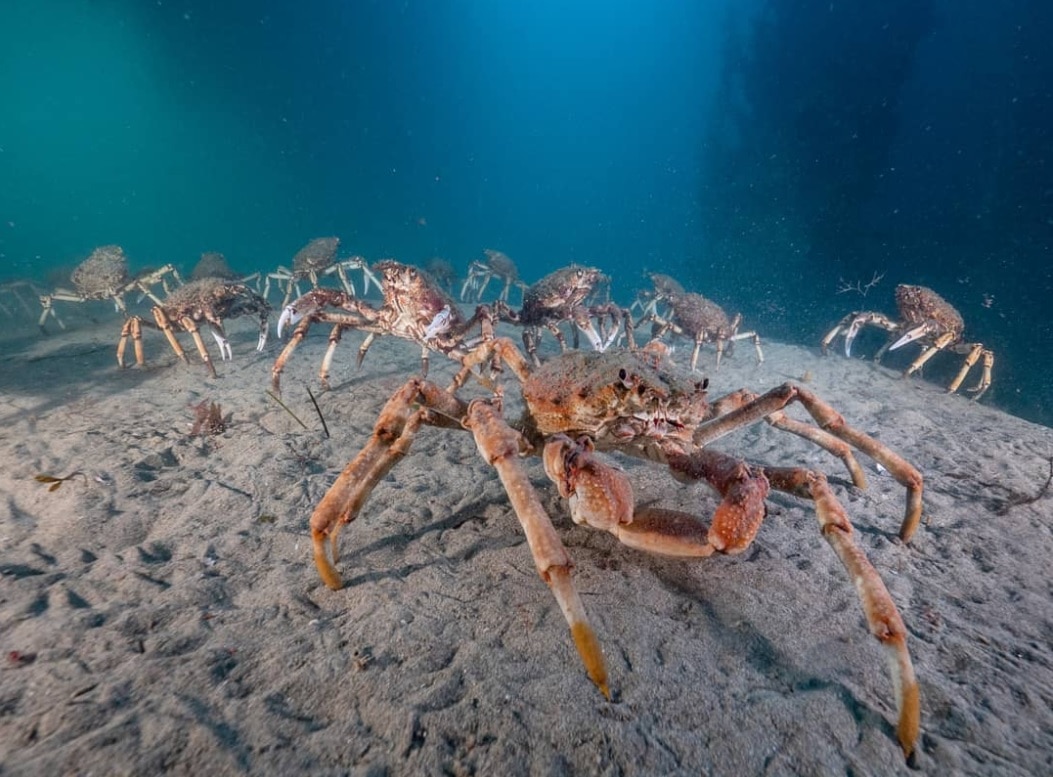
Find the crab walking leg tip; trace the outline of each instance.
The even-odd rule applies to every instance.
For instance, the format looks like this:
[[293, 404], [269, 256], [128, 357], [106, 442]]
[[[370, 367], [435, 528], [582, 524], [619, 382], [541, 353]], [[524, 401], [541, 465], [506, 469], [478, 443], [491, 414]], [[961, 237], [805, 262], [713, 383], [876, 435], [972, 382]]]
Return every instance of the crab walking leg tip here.
[[907, 502], [907, 507], [904, 519], [899, 532], [900, 539], [904, 542], [909, 542], [912, 537], [919, 526], [922, 514], [921, 487], [917, 487], [908, 489]]
[[546, 579], [571, 629], [573, 640], [586, 669], [587, 674], [607, 700], [611, 700], [606, 669], [601, 648], [594, 632], [589, 623], [582, 602], [573, 584], [570, 566], [553, 566], [547, 570]]
[[587, 674], [603, 695], [606, 700], [610, 701], [611, 697], [605, 665], [603, 659], [602, 652], [595, 634], [588, 623], [576, 623], [571, 626], [572, 635], [577, 649], [585, 664]]
[[329, 559], [326, 552], [326, 536], [323, 532], [312, 531], [312, 537], [314, 558], [319, 574], [326, 586], [332, 590], [340, 590], [343, 584], [339, 574]]
[[896, 729], [897, 738], [906, 759], [911, 760], [920, 731], [920, 693], [910, 657], [903, 642], [901, 640], [886, 643], [887, 655], [894, 683], [895, 696], [898, 708], [899, 718]]

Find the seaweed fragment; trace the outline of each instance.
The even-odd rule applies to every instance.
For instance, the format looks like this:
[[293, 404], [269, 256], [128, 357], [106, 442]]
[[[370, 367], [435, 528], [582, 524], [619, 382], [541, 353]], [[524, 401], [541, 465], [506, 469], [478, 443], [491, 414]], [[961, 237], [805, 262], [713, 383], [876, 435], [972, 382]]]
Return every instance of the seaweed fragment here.
[[270, 391], [267, 391], [266, 394], [291, 416], [300, 426], [306, 430], [308, 429], [307, 425], [276, 395]]
[[35, 476], [35, 480], [41, 483], [49, 484], [48, 492], [54, 492], [60, 488], [62, 484], [79, 476], [87, 483], [88, 481], [86, 474], [81, 471], [74, 471], [68, 475], [61, 477], [53, 476], [48, 474], [42, 473]]
[[321, 422], [326, 438], [330, 438], [331, 436], [326, 422], [314, 395], [309, 386], [305, 386], [308, 394]]
[[220, 404], [206, 399], [196, 405], [190, 406], [194, 413], [195, 419], [191, 426], [190, 436], [215, 436], [225, 432], [233, 414], [223, 415]]
[[997, 515], [1006, 515], [1012, 508], [1037, 502], [1047, 494], [1053, 484], [1053, 456], [1048, 458], [1049, 469], [1049, 473], [1044, 483], [1035, 494], [1031, 495], [1019, 493], [1012, 493], [1006, 501], [998, 511]]

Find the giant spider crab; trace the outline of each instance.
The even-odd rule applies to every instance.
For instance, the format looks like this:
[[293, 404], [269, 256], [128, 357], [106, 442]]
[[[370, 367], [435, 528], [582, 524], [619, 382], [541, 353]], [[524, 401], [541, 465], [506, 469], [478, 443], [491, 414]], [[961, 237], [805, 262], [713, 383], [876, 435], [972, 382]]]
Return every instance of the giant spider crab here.
[[[662, 287], [656, 279], [651, 311], [636, 323], [637, 327], [646, 322], [653, 322], [652, 339], [658, 340], [669, 331], [691, 338], [694, 342], [690, 365], [692, 371], [696, 370], [701, 347], [705, 342], [714, 342], [716, 349], [716, 366], [718, 369], [728, 343], [744, 339], [752, 340], [759, 364], [764, 362], [759, 336], [754, 331], [738, 332], [742, 319], [741, 313], [731, 317], [716, 303], [700, 294], [689, 292], [677, 292], [670, 286]], [[666, 316], [659, 315], [653, 307], [659, 302], [666, 302], [669, 308]]]
[[[523, 326], [523, 340], [526, 351], [536, 365], [541, 363], [537, 352], [543, 330], [551, 332], [559, 344], [561, 352], [566, 352], [567, 344], [558, 324], [566, 321], [573, 325], [573, 344], [577, 346], [578, 331], [585, 335], [594, 350], [603, 351], [610, 347], [622, 332], [622, 325], [628, 321], [626, 311], [612, 303], [588, 304], [588, 300], [602, 286], [608, 283], [607, 277], [596, 268], [573, 264], [554, 271], [526, 289], [521, 310], [516, 311], [500, 299], [495, 305], [495, 313], [498, 319]], [[631, 339], [631, 329], [627, 325], [624, 330]], [[599, 319], [600, 327], [594, 325], [593, 318]], [[608, 321], [610, 325], [609, 331], [605, 326]]]
[[165, 293], [169, 292], [167, 276], [171, 275], [177, 283], [181, 283], [181, 278], [173, 265], [167, 264], [155, 270], [144, 272], [134, 277], [130, 275], [124, 250], [119, 245], [108, 245], [95, 248], [90, 255], [73, 270], [70, 277], [73, 289], [60, 288], [39, 297], [43, 309], [37, 324], [46, 335], [45, 323], [49, 315], [65, 330], [65, 325], [54, 310], [54, 301], [82, 302], [111, 299], [117, 311], [126, 314], [127, 308], [124, 297], [127, 293], [136, 290], [156, 304], [162, 302], [152, 291], [153, 286], [161, 284]]
[[211, 377], [216, 378], [217, 374], [210, 354], [199, 332], [198, 324], [205, 323], [219, 347], [221, 360], [232, 359], [232, 352], [222, 321], [251, 313], [259, 317], [259, 336], [256, 351], [263, 351], [267, 337], [267, 322], [270, 306], [261, 296], [244, 284], [228, 282], [218, 278], [205, 278], [190, 282], [176, 290], [163, 301], [152, 308], [153, 323], [135, 315], [127, 318], [122, 329], [117, 350], [117, 359], [120, 367], [125, 367], [125, 351], [129, 337], [133, 340], [136, 362], [141, 368], [145, 363], [141, 334], [143, 325], [161, 330], [166, 336], [173, 350], [182, 361], [187, 362], [187, 357], [175, 334], [176, 329], [189, 332]]
[[[276, 394], [280, 392], [280, 378], [287, 362], [315, 322], [332, 324], [328, 347], [319, 372], [322, 388], [329, 389], [328, 377], [334, 352], [346, 329], [360, 330], [368, 334], [358, 350], [357, 365], [361, 364], [368, 350], [378, 335], [391, 335], [412, 341], [421, 346], [422, 375], [427, 375], [430, 351], [435, 351], [456, 359], [462, 358], [479, 339], [492, 337], [492, 323], [489, 308], [480, 305], [471, 317], [465, 318], [455, 300], [426, 271], [394, 260], [382, 260], [372, 267], [381, 278], [379, 285], [383, 295], [383, 304], [379, 309], [338, 289], [316, 288], [285, 307], [279, 318], [277, 330], [279, 338], [287, 325], [296, 324], [288, 343], [276, 360], [272, 369], [272, 386]], [[474, 341], [466, 336], [478, 323], [480, 335]]]
[[510, 290], [514, 284], [522, 292], [527, 289], [527, 284], [520, 280], [518, 270], [512, 259], [502, 252], [494, 249], [483, 249], [486, 259], [482, 261], [476, 260], [470, 263], [465, 280], [460, 291], [460, 299], [464, 301], [481, 302], [487, 286], [494, 279], [503, 284], [498, 296], [499, 300], [508, 302]]
[[944, 350], [966, 355], [963, 365], [948, 387], [949, 394], [956, 392], [974, 365], [982, 358], [982, 372], [975, 386], [966, 390], [974, 394], [973, 399], [978, 400], [990, 388], [994, 357], [994, 353], [979, 342], [971, 343], [963, 341], [964, 321], [959, 312], [936, 292], [924, 286], [901, 284], [896, 287], [895, 297], [899, 315], [898, 321], [876, 311], [855, 311], [846, 316], [826, 334], [821, 343], [822, 352], [826, 354], [830, 345], [839, 335], [844, 335], [845, 356], [850, 356], [853, 341], [863, 326], [874, 325], [889, 332], [890, 336], [886, 343], [875, 355], [874, 359], [879, 362], [886, 352], [917, 341], [923, 346], [922, 351], [903, 373], [904, 378], [911, 376], [939, 351]]
[[[854, 541], [853, 527], [822, 472], [803, 468], [754, 466], [708, 448], [709, 443], [745, 425], [764, 420], [778, 428], [802, 436], [842, 459], [857, 486], [865, 487], [865, 478], [853, 452], [854, 447], [880, 463], [907, 489], [906, 514], [899, 534], [906, 541], [916, 529], [921, 515], [922, 477], [914, 467], [875, 439], [849, 426], [828, 403], [804, 388], [788, 383], [759, 396], [742, 389], [710, 403], [705, 395], [708, 382], [686, 374], [652, 353], [616, 349], [603, 352], [572, 351], [552, 358], [536, 369], [508, 338], [494, 338], [472, 350], [448, 389], [415, 377], [398, 389], [381, 411], [369, 442], [345, 468], [313, 512], [310, 521], [315, 564], [324, 583], [334, 591], [343, 585], [336, 569], [338, 529], [357, 518], [375, 486], [407, 454], [421, 425], [470, 430], [483, 458], [496, 468], [524, 532], [539, 573], [558, 601], [588, 675], [607, 699], [610, 695], [603, 655], [571, 578], [572, 564], [519, 458], [525, 454], [541, 455], [546, 473], [567, 500], [573, 521], [609, 531], [629, 547], [664, 555], [692, 557], [740, 553], [751, 544], [766, 513], [765, 500], [770, 488], [814, 501], [821, 532], [854, 582], [870, 631], [888, 655], [898, 714], [897, 739], [909, 759], [919, 731], [920, 703], [903, 621], [880, 576]], [[595, 450], [613, 450], [665, 464], [679, 481], [705, 481], [723, 497], [708, 527], [692, 514], [657, 508], [634, 509], [632, 487], [624, 472], [600, 459]], [[495, 357], [509, 367], [521, 383], [526, 412], [514, 428], [503, 418], [501, 395], [464, 401], [457, 393], [476, 366], [492, 364]], [[814, 425], [787, 417], [785, 407], [799, 401], [814, 420]]]

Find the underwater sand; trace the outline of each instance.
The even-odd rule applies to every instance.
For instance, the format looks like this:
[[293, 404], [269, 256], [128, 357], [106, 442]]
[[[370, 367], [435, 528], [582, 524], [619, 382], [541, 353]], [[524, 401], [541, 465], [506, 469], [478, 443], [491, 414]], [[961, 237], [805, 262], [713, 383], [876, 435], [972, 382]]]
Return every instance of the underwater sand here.
[[[305, 431], [265, 393], [278, 343], [257, 355], [252, 322], [231, 323], [235, 361], [218, 364], [219, 379], [177, 361], [158, 332], [145, 332], [148, 368], [118, 371], [113, 357], [119, 322], [104, 308], [98, 325], [66, 307], [72, 330], [43, 339], [32, 324], [7, 329], [0, 351], [0, 768], [4, 775], [69, 774], [555, 775], [570, 774], [909, 774], [893, 733], [894, 701], [883, 654], [867, 631], [852, 584], [819, 533], [810, 503], [775, 494], [756, 542], [743, 556], [679, 562], [621, 547], [610, 535], [574, 526], [537, 460], [526, 465], [574, 561], [577, 584], [604, 649], [616, 701], [607, 703], [587, 679], [556, 603], [540, 579], [501, 486], [467, 434], [427, 429], [341, 538], [343, 591], [325, 589], [311, 559], [307, 518], [338, 472], [365, 443], [382, 402], [419, 366], [416, 346], [381, 338], [360, 370], [353, 368], [358, 337], [348, 335], [336, 357], [332, 392], [316, 392], [333, 437], [325, 440], [303, 386], [313, 386], [327, 338], [320, 327], [294, 356], [284, 377], [284, 398], [310, 428]], [[855, 426], [878, 437], [916, 465], [926, 477], [925, 520], [909, 547], [897, 541], [905, 490], [863, 456], [870, 489], [854, 489], [837, 459], [791, 435], [757, 424], [714, 445], [760, 463], [808, 465], [826, 472], [906, 621], [923, 702], [918, 768], [925, 774], [1053, 774], [1053, 494], [1023, 505], [1048, 477], [1053, 432], [867, 362], [767, 341], [761, 367], [745, 345], [714, 374], [711, 350], [701, 358], [715, 396], [745, 385], [760, 391], [802, 375]], [[625, 459], [639, 499], [710, 515], [717, 499], [705, 486], [680, 486], [657, 466]], [[233, 417], [219, 437], [190, 437], [191, 406], [208, 398]], [[51, 491], [34, 476], [87, 473]], [[444, 383], [452, 367], [436, 357], [431, 374]]]

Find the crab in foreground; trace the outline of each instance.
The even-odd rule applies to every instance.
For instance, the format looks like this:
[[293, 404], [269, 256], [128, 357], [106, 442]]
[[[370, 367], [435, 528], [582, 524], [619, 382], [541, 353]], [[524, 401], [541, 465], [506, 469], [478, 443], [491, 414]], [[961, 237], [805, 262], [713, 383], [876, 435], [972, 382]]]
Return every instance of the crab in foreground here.
[[911, 376], [939, 351], [944, 350], [966, 355], [963, 365], [948, 387], [949, 394], [957, 391], [974, 365], [982, 359], [982, 370], [976, 386], [966, 390], [974, 394], [973, 399], [977, 400], [990, 388], [994, 359], [994, 353], [978, 342], [972, 343], [963, 341], [964, 321], [959, 312], [936, 292], [924, 286], [901, 284], [896, 287], [895, 295], [899, 316], [898, 321], [876, 311], [857, 311], [845, 316], [821, 341], [822, 352], [826, 354], [831, 343], [840, 335], [844, 335], [845, 355], [850, 356], [853, 341], [863, 326], [874, 325], [891, 333], [888, 340], [875, 356], [875, 361], [880, 361], [885, 353], [916, 341], [923, 346], [923, 350], [903, 373], [904, 378]]
[[661, 289], [656, 281], [655, 303], [665, 301], [669, 306], [668, 318], [661, 316], [653, 310], [636, 323], [637, 327], [646, 322], [653, 322], [652, 338], [657, 340], [670, 331], [693, 339], [694, 345], [690, 365], [691, 370], [695, 372], [701, 347], [705, 342], [714, 342], [716, 349], [716, 367], [719, 368], [727, 344], [744, 339], [752, 340], [759, 364], [763, 362], [763, 356], [758, 335], [754, 331], [738, 332], [743, 317], [738, 313], [731, 319], [718, 304], [699, 294], [688, 292], [675, 292], [671, 288]]
[[361, 364], [377, 335], [391, 335], [412, 341], [421, 346], [422, 375], [427, 375], [430, 351], [435, 351], [456, 359], [463, 357], [475, 342], [467, 334], [478, 324], [481, 330], [476, 340], [492, 336], [492, 323], [488, 307], [480, 306], [471, 318], [465, 318], [456, 302], [428, 273], [413, 266], [392, 260], [382, 260], [372, 268], [382, 277], [379, 284], [384, 300], [380, 309], [337, 289], [317, 288], [284, 307], [276, 330], [280, 338], [286, 325], [296, 324], [288, 343], [276, 360], [272, 369], [272, 386], [275, 393], [280, 393], [280, 378], [288, 360], [315, 322], [332, 324], [328, 346], [319, 374], [322, 388], [329, 389], [328, 377], [334, 352], [345, 330], [352, 329], [368, 333], [358, 350], [357, 365]]
[[111, 299], [117, 311], [123, 313], [127, 312], [124, 296], [135, 289], [158, 305], [161, 301], [152, 291], [153, 286], [161, 284], [165, 293], [169, 292], [167, 276], [171, 275], [176, 283], [182, 283], [179, 274], [171, 264], [133, 277], [129, 274], [128, 265], [123, 249], [117, 245], [108, 245], [95, 248], [86, 260], [80, 263], [71, 274], [70, 280], [75, 289], [60, 288], [39, 297], [43, 309], [38, 322], [40, 329], [46, 333], [44, 326], [49, 315], [64, 329], [65, 325], [54, 310], [54, 301], [82, 302]]
[[522, 291], [526, 290], [527, 284], [520, 280], [518, 270], [514, 262], [503, 252], [492, 249], [484, 249], [485, 261], [472, 261], [468, 269], [467, 276], [461, 288], [460, 297], [462, 301], [480, 302], [490, 281], [494, 279], [503, 284], [498, 296], [499, 300], [508, 302], [510, 290], [513, 285]]
[[351, 297], [355, 297], [355, 288], [348, 275], [348, 270], [354, 269], [363, 271], [364, 293], [368, 291], [371, 282], [379, 286], [377, 278], [373, 275], [364, 259], [357, 256], [342, 260], [337, 259], [340, 242], [339, 237], [325, 237], [312, 239], [294, 255], [292, 269], [280, 266], [273, 272], [267, 274], [263, 294], [266, 299], [269, 295], [271, 280], [276, 281], [280, 287], [284, 287], [284, 297], [280, 307], [287, 306], [295, 290], [296, 297], [302, 296], [300, 283], [308, 280], [313, 288], [319, 288], [320, 277], [336, 274], [345, 293]]
[[232, 352], [222, 321], [249, 314], [258, 316], [260, 324], [257, 351], [263, 351], [267, 337], [267, 322], [270, 306], [265, 299], [245, 285], [214, 278], [206, 278], [190, 282], [173, 292], [165, 301], [154, 306], [152, 310], [154, 321], [150, 322], [139, 316], [131, 316], [124, 322], [117, 350], [118, 365], [125, 367], [125, 351], [129, 337], [133, 341], [137, 366], [143, 366], [145, 361], [142, 343], [142, 326], [160, 329], [165, 334], [173, 350], [180, 359], [187, 363], [187, 356], [174, 334], [177, 329], [190, 333], [211, 377], [217, 376], [210, 354], [200, 334], [198, 324], [205, 323], [219, 347], [221, 360], [232, 359]]
[[[595, 268], [572, 264], [551, 273], [526, 289], [521, 310], [515, 311], [500, 299], [494, 307], [499, 319], [523, 326], [523, 340], [527, 353], [536, 364], [540, 364], [537, 350], [543, 329], [550, 331], [556, 339], [563, 353], [567, 350], [566, 342], [558, 324], [569, 321], [574, 327], [574, 345], [577, 346], [577, 331], [583, 332], [594, 350], [602, 351], [608, 348], [617, 340], [626, 316], [624, 310], [611, 303], [590, 305], [587, 301], [608, 280], [601, 271]], [[593, 322], [593, 318], [599, 318], [600, 330]], [[610, 321], [610, 330], [605, 330], [604, 323]], [[631, 336], [631, 332], [627, 326], [624, 331]]]
[[[643, 551], [685, 558], [740, 553], [750, 545], [766, 514], [765, 499], [771, 488], [814, 501], [821, 533], [838, 556], [855, 586], [870, 630], [888, 656], [898, 712], [897, 739], [908, 759], [914, 750], [920, 723], [919, 692], [906, 642], [907, 630], [882, 580], [855, 541], [853, 527], [822, 472], [803, 468], [754, 466], [706, 446], [740, 427], [762, 420], [811, 441], [843, 460], [857, 486], [866, 486], [853, 447], [883, 465], [907, 489], [906, 515], [899, 533], [907, 541], [917, 527], [921, 512], [922, 477], [914, 467], [875, 439], [849, 426], [832, 407], [809, 390], [787, 383], [759, 396], [742, 389], [710, 403], [706, 396], [707, 382], [680, 371], [653, 353], [615, 349], [602, 353], [571, 350], [535, 369], [510, 340], [496, 337], [473, 350], [448, 389], [417, 377], [407, 382], [385, 403], [366, 447], [349, 463], [315, 509], [310, 520], [314, 559], [323, 582], [334, 591], [343, 585], [336, 569], [338, 529], [357, 518], [374, 488], [407, 453], [422, 424], [471, 431], [482, 457], [496, 469], [522, 527], [539, 573], [557, 599], [589, 676], [606, 698], [611, 698], [603, 656], [571, 577], [572, 564], [520, 460], [525, 453], [542, 457], [545, 472], [568, 502], [573, 521], [610, 532], [622, 543]], [[616, 451], [666, 465], [678, 481], [705, 481], [723, 497], [709, 525], [688, 513], [653, 507], [635, 508], [631, 484], [624, 472], [601, 458], [597, 451]], [[525, 413], [514, 427], [503, 418], [501, 395], [467, 401], [457, 395], [474, 368], [491, 363], [496, 356], [521, 382]], [[799, 401], [815, 424], [788, 418], [784, 408]]]

